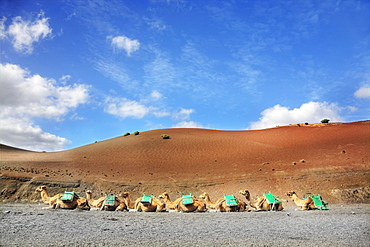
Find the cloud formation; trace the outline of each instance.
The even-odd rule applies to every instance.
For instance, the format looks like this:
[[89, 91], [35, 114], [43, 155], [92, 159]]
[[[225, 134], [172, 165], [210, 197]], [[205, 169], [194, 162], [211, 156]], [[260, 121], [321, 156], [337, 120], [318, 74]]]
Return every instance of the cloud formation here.
[[23, 20], [21, 16], [13, 17], [12, 21], [7, 30], [4, 23], [6, 19], [4, 17], [0, 23], [1, 38], [9, 37], [12, 41], [12, 45], [16, 51], [21, 53], [32, 54], [33, 50], [34, 43], [38, 42], [42, 39], [44, 39], [51, 36], [52, 30], [49, 26], [48, 22], [49, 18], [44, 17], [44, 13], [42, 11], [34, 21]]
[[139, 49], [140, 45], [139, 41], [135, 40], [131, 40], [131, 39], [125, 36], [118, 36], [114, 37], [107, 37], [111, 39], [111, 44], [113, 48], [118, 50], [122, 50], [126, 51], [127, 55], [131, 57], [131, 53]]
[[123, 119], [130, 117], [137, 119], [140, 119], [144, 117], [150, 113], [150, 111], [156, 109], [152, 107], [148, 107], [136, 101], [127, 99], [128, 98], [123, 98], [107, 97], [105, 103], [106, 105], [104, 111], [115, 116], [117, 116]]
[[172, 126], [174, 128], [203, 128], [205, 127], [201, 124], [193, 121], [184, 121], [180, 122]]
[[315, 122], [319, 122], [325, 118], [329, 119], [333, 122], [334, 121], [343, 121], [343, 118], [339, 114], [339, 112], [344, 109], [340, 107], [333, 103], [321, 102], [309, 102], [301, 105], [300, 108], [295, 108], [291, 110], [287, 107], [282, 106], [278, 104], [261, 112], [262, 117], [256, 122], [252, 122], [250, 126], [252, 130], [253, 129], [260, 129], [269, 128], [282, 125], [286, 125], [294, 123]]
[[59, 150], [70, 143], [66, 138], [60, 137], [54, 135], [43, 131], [39, 126], [34, 123], [35, 118], [53, 119], [55, 121], [62, 121], [62, 117], [77, 107], [82, 104], [87, 103], [89, 96], [88, 90], [90, 86], [79, 84], [59, 86], [54, 79], [50, 79], [44, 78], [39, 75], [31, 75], [31, 73], [17, 65], [11, 64], [0, 64], [1, 77], [0, 84], [0, 115], [2, 124], [0, 126], [0, 142], [8, 145], [12, 145], [23, 148], [28, 148], [34, 150]]
[[361, 87], [361, 88], [357, 90], [354, 94], [355, 97], [360, 98], [370, 99], [370, 87]]

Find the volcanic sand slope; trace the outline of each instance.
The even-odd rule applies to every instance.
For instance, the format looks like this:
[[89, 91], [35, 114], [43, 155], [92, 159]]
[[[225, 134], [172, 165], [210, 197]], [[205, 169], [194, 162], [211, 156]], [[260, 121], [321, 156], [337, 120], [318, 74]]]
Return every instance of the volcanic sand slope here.
[[[38, 185], [45, 184], [50, 187], [51, 194], [60, 192], [65, 188], [77, 187], [82, 192], [88, 189], [93, 190], [94, 194], [130, 191], [134, 198], [144, 192], [157, 194], [167, 190], [174, 197], [182, 192], [201, 193], [207, 191], [212, 198], [225, 194], [236, 193], [242, 189], [248, 189], [253, 196], [271, 190], [285, 199], [287, 191], [295, 190], [300, 197], [307, 192], [320, 194], [332, 202], [347, 201], [369, 202], [370, 154], [370, 121], [350, 123], [310, 124], [293, 125], [262, 130], [246, 131], [225, 131], [201, 129], [168, 129], [147, 131], [136, 135], [122, 136], [69, 150], [55, 153], [33, 152], [15, 149], [0, 145], [0, 200], [35, 200], [39, 198], [32, 192]], [[162, 133], [171, 137], [166, 140], [161, 138]]]

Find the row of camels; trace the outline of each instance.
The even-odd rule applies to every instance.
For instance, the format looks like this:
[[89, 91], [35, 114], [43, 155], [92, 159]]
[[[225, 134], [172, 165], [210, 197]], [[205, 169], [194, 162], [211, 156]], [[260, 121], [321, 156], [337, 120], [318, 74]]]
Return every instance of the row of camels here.
[[[156, 197], [153, 195], [146, 198], [151, 200], [144, 200], [145, 195], [136, 199], [135, 201], [131, 200], [129, 192], [124, 192], [117, 196], [113, 196], [114, 199], [108, 203], [106, 195], [97, 199], [93, 199], [91, 190], [86, 191], [86, 198], [80, 196], [76, 193], [71, 201], [64, 201], [60, 199], [64, 194], [58, 194], [53, 196], [49, 196], [46, 185], [37, 187], [36, 192], [40, 193], [42, 201], [48, 205], [47, 209], [51, 208], [55, 209], [59, 208], [64, 209], [79, 209], [88, 210], [93, 209], [111, 211], [127, 211], [150, 212], [163, 212], [167, 211], [184, 212], [205, 212], [208, 210], [214, 210], [220, 212], [264, 211], [280, 211], [284, 209], [281, 200], [276, 203], [270, 203], [265, 196], [260, 196], [252, 200], [249, 190], [242, 190], [238, 192], [245, 198], [245, 201], [235, 198], [237, 203], [231, 206], [227, 204], [225, 197], [222, 197], [215, 201], [212, 201], [208, 193], [203, 193], [197, 198], [191, 194], [192, 202], [184, 204], [182, 196], [171, 202], [169, 193], [165, 192]], [[294, 191], [287, 192], [287, 194], [301, 210], [305, 210], [316, 209], [315, 205], [312, 198], [300, 199]]]

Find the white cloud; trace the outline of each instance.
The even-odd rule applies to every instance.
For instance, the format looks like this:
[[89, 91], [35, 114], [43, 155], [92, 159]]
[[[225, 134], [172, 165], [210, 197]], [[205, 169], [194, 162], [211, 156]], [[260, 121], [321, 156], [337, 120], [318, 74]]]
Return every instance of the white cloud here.
[[357, 90], [354, 94], [355, 97], [360, 98], [365, 98], [370, 99], [370, 87], [361, 87], [361, 88]]
[[31, 75], [30, 72], [17, 65], [11, 64], [0, 64], [1, 77], [0, 84], [0, 114], [1, 122], [0, 129], [1, 143], [29, 149], [36, 150], [41, 146], [46, 147], [41, 149], [54, 150], [59, 150], [70, 142], [66, 139], [43, 131], [40, 126], [34, 125], [34, 118], [40, 118], [53, 119], [58, 121], [69, 112], [82, 104], [86, 103], [89, 97], [87, 85], [78, 85], [78, 84], [63, 86], [58, 86], [54, 80], [41, 77], [40, 75]]
[[[12, 23], [9, 27], [5, 34], [12, 38], [12, 44], [16, 51], [29, 54], [33, 52], [33, 44], [37, 42], [41, 39], [45, 38], [51, 35], [52, 30], [49, 26], [48, 19], [50, 18], [45, 18], [43, 13], [41, 12], [35, 21], [27, 21], [23, 20], [21, 16], [16, 16], [18, 17], [13, 18]], [[4, 23], [2, 29], [5, 30]]]
[[189, 119], [191, 114], [195, 112], [195, 110], [193, 109], [187, 109], [181, 108], [181, 110], [180, 111], [173, 114], [173, 118], [177, 120], [182, 120], [184, 121]]
[[155, 90], [153, 91], [152, 91], [151, 95], [150, 95], [152, 99], [157, 100], [161, 99], [162, 97], [163, 99], [163, 95], [156, 90]]
[[129, 117], [140, 119], [144, 117], [150, 113], [150, 111], [156, 109], [152, 107], [148, 107], [136, 101], [125, 99], [127, 98], [119, 98], [107, 97], [105, 104], [106, 102], [105, 112], [119, 117], [123, 119]]
[[180, 122], [172, 126], [174, 128], [203, 128], [205, 127], [201, 124], [193, 121], [184, 121]]
[[338, 121], [343, 121], [343, 118], [338, 114], [343, 108], [337, 106], [337, 104], [324, 102], [307, 102], [309, 103], [302, 104], [300, 108], [296, 108], [291, 110], [287, 107], [284, 107], [279, 104], [267, 109], [262, 112], [262, 116], [259, 121], [250, 123], [251, 129], [261, 129], [274, 127], [280, 125], [286, 125], [294, 123], [315, 122], [319, 122], [325, 118], [329, 119], [333, 122]]
[[123, 50], [125, 50], [128, 56], [130, 56], [132, 52], [133, 52], [139, 49], [140, 45], [139, 41], [135, 40], [131, 40], [130, 38], [123, 36], [118, 36], [114, 37], [109, 37], [107, 38], [111, 39], [111, 45], [112, 45], [114, 49]]

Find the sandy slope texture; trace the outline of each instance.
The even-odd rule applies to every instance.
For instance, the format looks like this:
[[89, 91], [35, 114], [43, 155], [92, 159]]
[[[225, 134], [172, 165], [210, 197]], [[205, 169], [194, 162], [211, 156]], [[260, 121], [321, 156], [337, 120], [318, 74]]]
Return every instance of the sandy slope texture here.
[[[146, 131], [136, 135], [122, 136], [61, 152], [49, 153], [31, 152], [0, 146], [0, 166], [1, 178], [0, 183], [1, 199], [7, 201], [38, 200], [38, 195], [33, 194], [37, 185], [46, 184], [52, 193], [58, 193], [65, 189], [74, 187], [83, 192], [88, 189], [93, 190], [95, 194], [118, 193], [125, 190], [131, 192], [134, 198], [143, 192], [152, 193], [170, 192], [172, 197], [177, 197], [182, 192], [200, 193], [204, 191], [208, 192], [212, 198], [221, 196], [225, 193], [236, 193], [242, 189], [249, 189], [253, 196], [270, 190], [288, 200], [285, 195], [288, 190], [294, 190], [300, 195], [309, 192], [321, 194], [330, 202], [350, 201], [355, 202], [369, 202], [370, 152], [370, 121], [352, 123], [293, 125], [255, 131], [224, 131], [200, 129], [170, 129]], [[171, 139], [165, 140], [161, 138], [161, 134], [168, 134]]]

